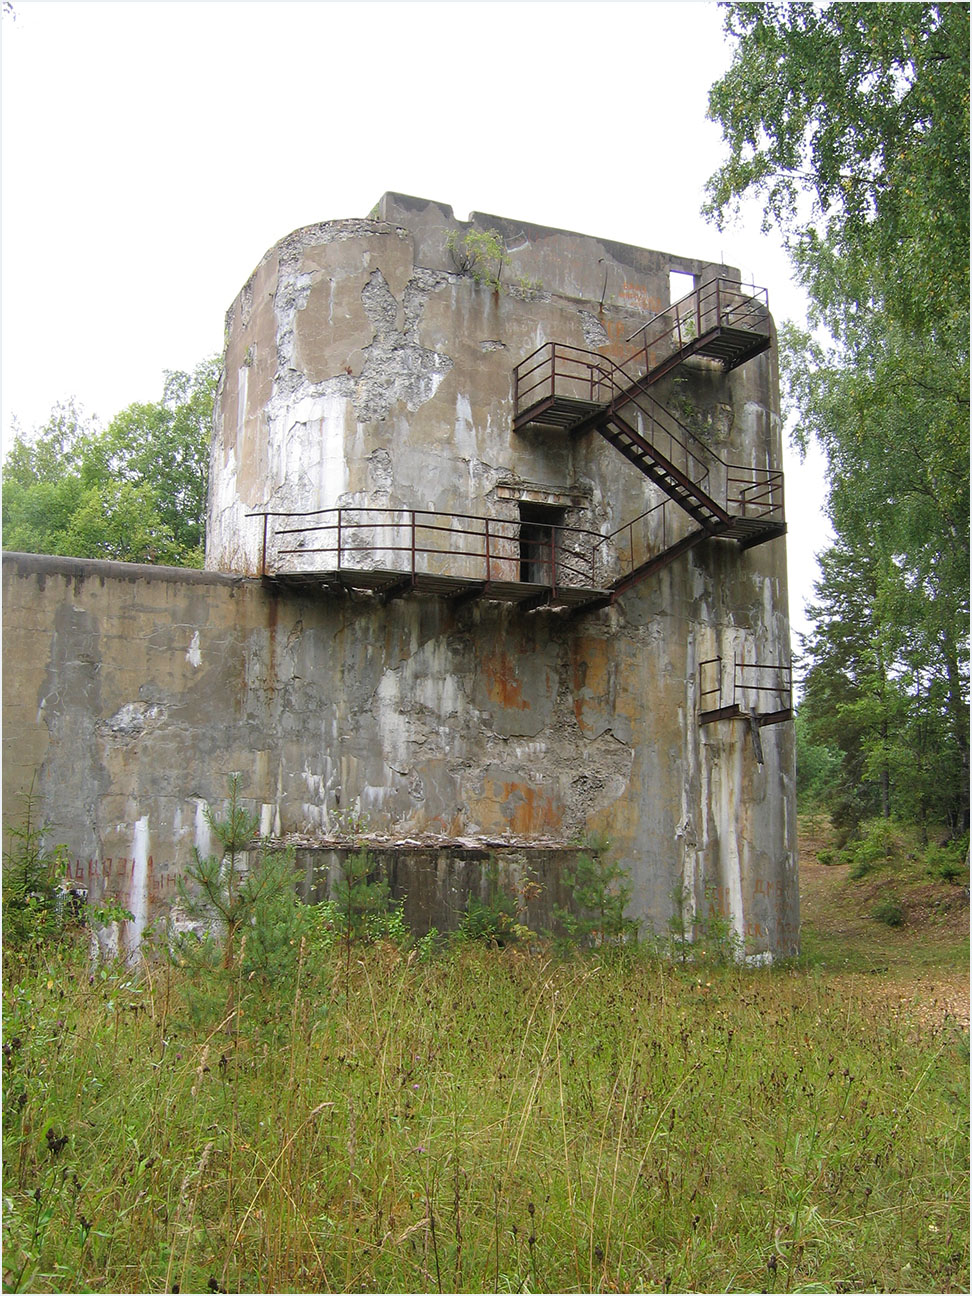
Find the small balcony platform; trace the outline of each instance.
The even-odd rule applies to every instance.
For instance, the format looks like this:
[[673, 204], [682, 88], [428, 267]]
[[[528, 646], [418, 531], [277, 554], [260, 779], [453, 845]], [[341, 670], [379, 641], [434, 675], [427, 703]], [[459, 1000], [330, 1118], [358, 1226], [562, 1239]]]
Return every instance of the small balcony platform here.
[[[703, 726], [722, 721], [745, 720], [753, 730], [788, 722], [793, 718], [792, 664], [788, 662], [741, 661], [734, 657], [731, 670], [723, 667], [722, 656], [700, 661], [698, 679], [699, 701], [699, 724]], [[758, 759], [762, 760], [761, 750], [755, 741]]]
[[290, 589], [335, 593], [355, 591], [373, 593], [384, 603], [410, 593], [430, 595], [458, 603], [481, 599], [514, 604], [524, 611], [545, 607], [574, 611], [592, 604], [602, 605], [611, 601], [611, 590], [579, 586], [553, 586], [530, 582], [503, 580], [472, 580], [459, 576], [376, 568], [371, 569], [343, 568], [335, 570], [276, 572], [262, 577], [269, 583]]
[[700, 726], [725, 720], [740, 719], [745, 719], [754, 723], [760, 728], [789, 721], [794, 716], [791, 708], [781, 708], [772, 712], [758, 713], [745, 712], [738, 704], [732, 704], [727, 706], [701, 712], [699, 718]]
[[732, 516], [729, 523], [723, 528], [716, 530], [713, 534], [718, 538], [734, 540], [739, 544], [740, 549], [748, 549], [786, 534], [787, 530], [787, 523], [771, 518], [749, 518], [742, 516]]
[[554, 427], [569, 431], [587, 421], [594, 422], [608, 410], [608, 402], [603, 402], [574, 398], [564, 395], [553, 394], [514, 414], [513, 425], [515, 430], [521, 430], [531, 424], [546, 427]]

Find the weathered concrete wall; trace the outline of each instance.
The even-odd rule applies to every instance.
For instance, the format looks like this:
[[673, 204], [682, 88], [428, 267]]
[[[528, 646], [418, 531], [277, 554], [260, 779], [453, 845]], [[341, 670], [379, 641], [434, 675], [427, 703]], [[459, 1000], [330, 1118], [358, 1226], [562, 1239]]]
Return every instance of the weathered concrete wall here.
[[[634, 908], [662, 929], [672, 909], [672, 888], [683, 880], [700, 908], [719, 903], [758, 951], [793, 949], [797, 923], [792, 820], [792, 738], [784, 726], [763, 732], [765, 764], [755, 764], [743, 725], [697, 727], [693, 662], [699, 650], [668, 631], [686, 605], [665, 573], [637, 622], [611, 611], [580, 625], [481, 602], [456, 611], [433, 599], [401, 600], [388, 609], [363, 596], [339, 601], [278, 596], [255, 581], [174, 570], [9, 554], [4, 557], [4, 803], [9, 813], [33, 777], [55, 840], [69, 846], [74, 876], [98, 896], [108, 889], [146, 922], [170, 895], [195, 846], [211, 848], [202, 808], [222, 802], [230, 772], [241, 771], [244, 794], [260, 813], [265, 831], [313, 844], [329, 837], [336, 809], [360, 809], [372, 829], [396, 840], [436, 835], [498, 845], [507, 833], [538, 846], [564, 846], [589, 832], [607, 832], [634, 879]], [[719, 574], [695, 574], [697, 604], [717, 603]], [[715, 621], [702, 652], [723, 635], [723, 647], [738, 630]]]
[[[547, 340], [597, 349], [617, 359], [631, 352], [623, 340], [669, 302], [669, 271], [737, 276], [733, 269], [476, 213], [466, 224], [440, 204], [386, 193], [379, 206], [381, 219], [333, 221], [295, 231], [267, 253], [226, 315], [227, 349], [212, 458], [207, 567], [253, 575], [260, 572], [261, 524], [246, 515], [262, 509], [304, 511], [356, 505], [434, 509], [518, 520], [517, 500], [525, 495], [567, 508], [567, 523], [607, 534], [659, 499], [647, 482], [594, 433], [579, 440], [512, 430], [512, 369]], [[698, 377], [710, 405], [739, 412], [727, 425], [723, 451], [746, 447], [760, 461], [770, 459], [777, 436], [767, 363], [758, 361], [728, 379], [708, 371]], [[457, 272], [446, 242], [450, 233], [494, 229], [504, 235], [509, 258], [498, 293]]]
[[[783, 539], [744, 551], [731, 541], [708, 540], [604, 610], [574, 617], [483, 601], [458, 605], [414, 595], [383, 605], [371, 595], [276, 590], [258, 581], [262, 528], [245, 515], [254, 510], [390, 505], [517, 519], [521, 499], [563, 504], [571, 521], [605, 535], [658, 500], [653, 487], [600, 436], [512, 431], [512, 368], [547, 339], [612, 351], [668, 298], [668, 272], [722, 273], [722, 268], [491, 217], [474, 217], [470, 228], [501, 230], [512, 262], [497, 293], [456, 272], [445, 243], [449, 229], [467, 229], [438, 204], [386, 194], [377, 220], [332, 222], [296, 232], [266, 254], [228, 314], [226, 359], [214, 440], [206, 573], [18, 556], [4, 558], [4, 789], [7, 807], [35, 772], [55, 839], [66, 842], [84, 882], [127, 896], [141, 924], [168, 894], [194, 847], [209, 848], [203, 807], [222, 801], [229, 772], [238, 771], [268, 834], [296, 834], [307, 848], [326, 847], [337, 813], [358, 810], [389, 843], [461, 838], [467, 850], [512, 836], [536, 849], [564, 849], [587, 833], [606, 833], [632, 877], [632, 909], [662, 931], [683, 888], [688, 912], [721, 911], [756, 954], [794, 952], [798, 928], [792, 726], [764, 728], [760, 765], [742, 721], [699, 727], [699, 663], [710, 658], [786, 661], [789, 637]], [[729, 374], [690, 363], [659, 385], [658, 394], [726, 459], [771, 468], [780, 463], [780, 424], [773, 352]]]
[[[434, 927], [440, 934], [458, 929], [471, 895], [488, 903], [494, 876], [496, 885], [507, 895], [515, 898], [519, 921], [535, 932], [564, 934], [557, 917], [557, 908], [569, 910], [576, 904], [563, 876], [576, 864], [578, 850], [496, 844], [474, 848], [453, 845], [432, 847], [373, 844], [370, 849], [376, 874], [388, 882], [392, 899], [401, 902], [404, 920], [413, 935], [422, 936]], [[299, 893], [304, 901], [312, 903], [334, 897], [350, 847], [304, 847], [295, 851]]]

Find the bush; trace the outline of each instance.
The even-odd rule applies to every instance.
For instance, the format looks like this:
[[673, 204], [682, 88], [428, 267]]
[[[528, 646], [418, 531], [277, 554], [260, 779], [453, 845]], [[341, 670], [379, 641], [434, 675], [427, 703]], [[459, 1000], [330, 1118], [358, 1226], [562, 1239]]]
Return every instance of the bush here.
[[485, 899], [472, 892], [468, 897], [465, 910], [455, 935], [457, 940], [487, 943], [501, 948], [519, 941], [530, 935], [530, 929], [519, 921], [527, 900], [539, 891], [538, 884], [528, 879], [524, 884], [521, 894], [505, 889], [500, 882], [498, 861], [491, 857], [487, 867], [487, 894]]
[[9, 949], [36, 948], [61, 939], [65, 933], [83, 915], [85, 895], [71, 891], [66, 879], [67, 857], [66, 846], [45, 846], [47, 826], [39, 821], [37, 802], [32, 785], [30, 790], [22, 795], [23, 813], [19, 823], [7, 823], [4, 827], [13, 845], [3, 856], [3, 880], [2, 911], [4, 944]]
[[399, 907], [392, 907], [389, 884], [380, 874], [374, 857], [364, 848], [345, 856], [335, 889], [333, 903], [339, 936], [350, 941], [362, 940], [368, 942], [383, 938], [397, 936], [406, 931]]
[[877, 904], [872, 911], [872, 916], [878, 921], [892, 927], [901, 927], [904, 922], [904, 912], [900, 904], [894, 898], [886, 898]]
[[206, 809], [207, 822], [223, 846], [221, 855], [202, 856], [194, 847], [192, 860], [179, 884], [179, 897], [186, 917], [206, 925], [204, 933], [187, 932], [171, 935], [169, 945], [177, 961], [189, 967], [210, 972], [217, 968], [232, 977], [235, 972], [258, 973], [270, 981], [290, 974], [298, 957], [301, 938], [310, 929], [307, 907], [300, 904], [295, 893], [293, 851], [271, 851], [258, 838], [259, 819], [244, 808], [239, 797], [239, 775], [231, 777], [227, 808], [221, 817]]
[[890, 820], [879, 818], [870, 820], [863, 825], [863, 833], [859, 839], [846, 845], [840, 853], [841, 862], [851, 864], [850, 879], [861, 879], [879, 862], [890, 862], [895, 856], [898, 846], [898, 827]]
[[967, 872], [968, 844], [968, 834], [962, 838], [942, 845], [929, 847], [925, 854], [925, 860], [930, 876], [951, 883], [959, 881]]
[[555, 906], [554, 914], [570, 940], [584, 949], [623, 944], [636, 940], [640, 924], [637, 920], [626, 918], [625, 912], [631, 893], [628, 870], [608, 858], [609, 841], [604, 839], [600, 842], [590, 842], [592, 850], [580, 854], [573, 869], [564, 870], [564, 880], [571, 889], [577, 906], [576, 911]]

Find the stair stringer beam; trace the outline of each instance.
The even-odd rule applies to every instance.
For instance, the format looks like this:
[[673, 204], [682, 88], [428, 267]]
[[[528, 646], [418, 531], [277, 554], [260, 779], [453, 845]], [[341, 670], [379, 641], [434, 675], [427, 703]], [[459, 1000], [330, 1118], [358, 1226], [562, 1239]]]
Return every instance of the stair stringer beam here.
[[[710, 532], [730, 524], [731, 516], [728, 512], [664, 456], [615, 410], [610, 410], [593, 424], [599, 434], [681, 507]], [[627, 447], [620, 443], [622, 436], [630, 443]], [[612, 425], [618, 430], [612, 433]]]

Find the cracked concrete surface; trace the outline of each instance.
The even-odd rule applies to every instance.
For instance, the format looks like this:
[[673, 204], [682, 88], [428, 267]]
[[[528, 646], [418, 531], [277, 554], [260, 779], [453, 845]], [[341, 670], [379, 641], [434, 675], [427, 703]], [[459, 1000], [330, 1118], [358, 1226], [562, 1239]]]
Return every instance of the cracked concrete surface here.
[[[662, 931], [684, 886], [693, 912], [715, 903], [756, 955], [792, 953], [797, 939], [793, 738], [786, 725], [763, 730], [764, 764], [755, 764], [745, 725], [698, 726], [700, 662], [716, 657], [789, 655], [784, 540], [747, 551], [711, 540], [601, 612], [574, 619], [483, 601], [456, 606], [432, 597], [404, 597], [384, 605], [368, 594], [266, 588], [258, 579], [263, 525], [247, 515], [265, 508], [307, 511], [353, 505], [485, 515], [507, 526], [506, 575], [517, 578], [520, 503], [562, 508], [567, 522], [606, 537], [659, 501], [654, 488], [597, 435], [512, 429], [512, 366], [549, 339], [622, 358], [625, 338], [668, 302], [668, 271], [674, 266], [699, 275], [728, 269], [490, 216], [472, 217], [472, 228], [500, 230], [510, 258], [507, 288], [496, 293], [455, 272], [445, 245], [449, 230], [465, 228], [443, 204], [386, 194], [377, 219], [323, 222], [292, 233], [265, 254], [228, 313], [226, 351], [212, 450], [206, 574], [21, 556], [4, 559], [4, 793], [13, 797], [36, 769], [55, 837], [67, 843], [84, 882], [125, 898], [142, 872], [150, 895], [147, 918], [170, 897], [194, 846], [207, 847], [201, 807], [220, 803], [233, 770], [268, 829], [308, 847], [329, 841], [341, 814], [361, 813], [381, 841], [514, 842], [553, 852], [591, 834], [606, 834], [632, 878], [632, 910]], [[765, 355], [730, 375], [689, 368], [669, 393], [697, 411], [699, 434], [735, 462], [778, 463], [780, 432], [775, 363]], [[150, 869], [134, 868], [148, 841]], [[539, 280], [542, 288], [518, 291], [519, 280]]]

